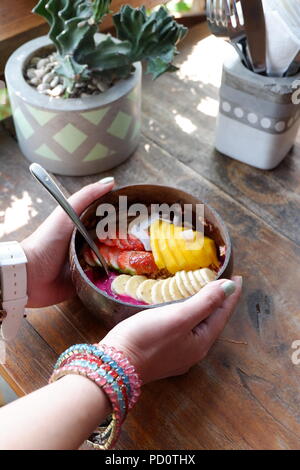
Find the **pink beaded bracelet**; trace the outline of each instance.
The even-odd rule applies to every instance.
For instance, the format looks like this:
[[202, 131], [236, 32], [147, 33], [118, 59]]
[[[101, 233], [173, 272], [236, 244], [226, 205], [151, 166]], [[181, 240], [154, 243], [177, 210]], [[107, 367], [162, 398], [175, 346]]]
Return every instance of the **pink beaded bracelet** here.
[[59, 357], [50, 380], [52, 382], [68, 374], [77, 374], [82, 375], [94, 381], [107, 395], [112, 405], [112, 412], [109, 424], [105, 426], [100, 425], [88, 440], [87, 443], [94, 448], [106, 450], [113, 447], [121, 431], [121, 426], [125, 419], [128, 411], [132, 408], [137, 401], [140, 394], [140, 388], [142, 383], [135, 369], [123, 353], [118, 351], [114, 348], [103, 344], [97, 345], [79, 344], [69, 348]]

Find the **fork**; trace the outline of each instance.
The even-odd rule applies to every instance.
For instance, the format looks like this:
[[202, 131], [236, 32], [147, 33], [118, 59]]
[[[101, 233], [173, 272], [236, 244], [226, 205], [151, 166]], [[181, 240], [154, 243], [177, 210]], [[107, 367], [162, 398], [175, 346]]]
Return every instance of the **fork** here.
[[247, 68], [252, 69], [251, 64], [248, 59], [246, 52], [246, 35], [239, 18], [237, 9], [234, 0], [233, 7], [233, 13], [231, 9], [231, 0], [206, 0], [206, 10], [208, 25], [212, 33], [217, 37], [221, 37], [230, 42], [240, 56], [241, 60]]

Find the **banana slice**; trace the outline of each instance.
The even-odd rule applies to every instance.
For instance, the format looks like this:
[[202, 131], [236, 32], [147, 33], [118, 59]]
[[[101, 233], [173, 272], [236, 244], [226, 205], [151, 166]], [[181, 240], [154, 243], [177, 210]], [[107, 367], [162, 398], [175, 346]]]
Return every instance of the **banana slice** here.
[[137, 289], [136, 295], [138, 300], [141, 300], [149, 304], [153, 304], [152, 293], [152, 289], [153, 285], [158, 282], [156, 280], [148, 279], [147, 279], [140, 284]]
[[180, 271], [175, 274], [175, 278], [178, 289], [180, 292], [183, 298], [186, 298], [190, 296], [190, 294], [186, 288], [184, 283], [180, 275], [181, 271]]
[[112, 291], [119, 295], [126, 295], [125, 288], [126, 284], [131, 277], [131, 276], [124, 274], [117, 276], [113, 281], [111, 285]]
[[186, 271], [180, 271], [179, 273], [182, 280], [186, 289], [189, 293], [189, 295], [193, 295], [198, 291], [194, 289], [190, 281]]
[[199, 292], [202, 286], [203, 285], [199, 282], [194, 273], [194, 271], [189, 271], [188, 270], [187, 275], [191, 284], [193, 288], [196, 292]]
[[172, 300], [179, 300], [184, 298], [179, 289], [177, 284], [175, 276], [174, 275], [171, 279], [170, 277], [169, 285], [169, 289]]
[[173, 300], [173, 299], [170, 292], [169, 288], [170, 278], [163, 280], [162, 289], [162, 294], [165, 302], [169, 302]]
[[197, 280], [199, 284], [200, 286], [201, 284], [201, 288], [205, 286], [206, 282], [202, 276], [201, 273], [202, 270], [201, 269], [193, 271], [193, 274], [194, 276]]
[[205, 281], [207, 283], [212, 281], [216, 279], [216, 273], [213, 271], [207, 268], [202, 268], [200, 271], [202, 277]]
[[125, 285], [125, 294], [137, 300], [137, 290], [140, 284], [146, 280], [148, 279], [144, 276], [138, 275], [132, 275], [134, 276], [130, 276]]
[[152, 286], [152, 290], [151, 295], [152, 293], [152, 298], [153, 304], [157, 304], [164, 303], [165, 301], [162, 292], [162, 285], [164, 282], [164, 280], [160, 280], [153, 284]]

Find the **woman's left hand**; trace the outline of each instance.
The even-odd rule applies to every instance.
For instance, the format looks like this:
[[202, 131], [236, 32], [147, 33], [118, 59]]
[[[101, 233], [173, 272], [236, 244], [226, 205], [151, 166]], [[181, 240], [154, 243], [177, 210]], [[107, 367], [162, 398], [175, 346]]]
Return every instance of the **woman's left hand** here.
[[[70, 271], [68, 261], [68, 251], [70, 239], [74, 226], [72, 222], [61, 208], [57, 207], [53, 212], [42, 224], [36, 231], [22, 242], [22, 246], [26, 254], [28, 261], [27, 267], [28, 299], [27, 307], [41, 307], [55, 304], [63, 301], [75, 294], [74, 288], [70, 278]], [[81, 214], [91, 203], [111, 190], [114, 185], [114, 178], [105, 178], [105, 179], [85, 187], [70, 197], [69, 201], [77, 214]]]

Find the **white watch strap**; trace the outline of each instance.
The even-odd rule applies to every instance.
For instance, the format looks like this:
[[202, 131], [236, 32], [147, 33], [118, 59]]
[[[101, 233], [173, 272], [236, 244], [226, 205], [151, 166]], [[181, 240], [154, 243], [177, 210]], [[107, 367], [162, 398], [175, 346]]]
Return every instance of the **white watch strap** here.
[[9, 340], [13, 338], [17, 332], [24, 314], [24, 310], [27, 303], [27, 275], [26, 268], [27, 258], [21, 246], [18, 242], [5, 242], [0, 244], [0, 282], [2, 294], [2, 309], [5, 315], [1, 327], [1, 334], [4, 340]]

